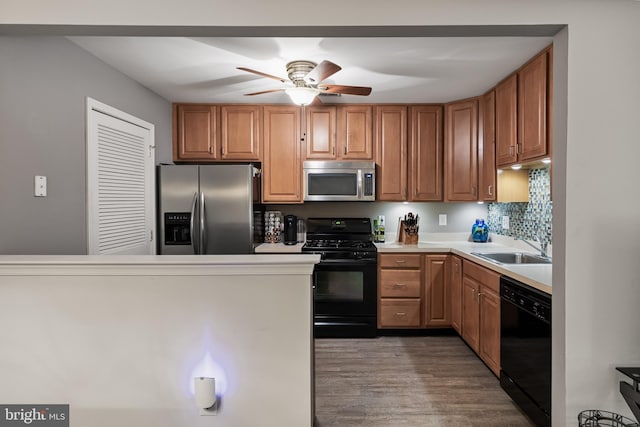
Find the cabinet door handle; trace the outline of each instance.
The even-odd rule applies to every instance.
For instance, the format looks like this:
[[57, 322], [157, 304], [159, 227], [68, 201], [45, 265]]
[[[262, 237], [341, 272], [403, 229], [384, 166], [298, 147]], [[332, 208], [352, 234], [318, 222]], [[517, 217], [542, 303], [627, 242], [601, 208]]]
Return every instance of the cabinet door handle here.
[[345, 145], [344, 147], [343, 154], [346, 155], [347, 153], [347, 146]]
[[209, 154], [213, 154], [213, 148], [211, 145], [208, 149]]
[[407, 287], [407, 285], [402, 283], [397, 283], [393, 284], [393, 286], [394, 289], [403, 288], [403, 289]]
[[483, 294], [479, 292], [477, 298], [478, 304], [480, 304], [480, 296]]
[[401, 263], [399, 264], [403, 263], [406, 263], [406, 260], [396, 260], [396, 263]]
[[336, 156], [335, 155], [335, 147], [332, 147], [332, 155]]
[[476, 186], [472, 186], [472, 193], [475, 197], [476, 193]]
[[493, 191], [493, 187], [490, 183], [490, 185], [488, 185], [488, 193], [491, 197], [493, 194], [492, 189]]
[[407, 314], [404, 312], [396, 312], [396, 315], [399, 316], [404, 316]]
[[513, 156], [514, 150], [514, 146], [509, 146], [509, 156]]
[[221, 146], [220, 151], [221, 151], [221, 155], [224, 155], [224, 146]]

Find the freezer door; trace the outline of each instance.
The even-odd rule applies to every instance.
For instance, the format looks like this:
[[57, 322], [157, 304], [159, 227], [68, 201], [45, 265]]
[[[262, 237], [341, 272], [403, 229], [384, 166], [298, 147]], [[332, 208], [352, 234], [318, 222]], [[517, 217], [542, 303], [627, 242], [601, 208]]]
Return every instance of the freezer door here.
[[197, 205], [194, 205], [199, 194], [198, 183], [198, 165], [160, 165], [157, 170], [158, 193], [159, 206], [158, 210], [159, 214], [158, 220], [159, 224], [159, 253], [163, 255], [185, 255], [197, 253], [198, 240], [197, 235]]
[[253, 252], [253, 218], [252, 205], [253, 191], [252, 187], [253, 167], [249, 165], [200, 165], [200, 191], [203, 196], [204, 224], [205, 232], [203, 238], [204, 254], [248, 254]]

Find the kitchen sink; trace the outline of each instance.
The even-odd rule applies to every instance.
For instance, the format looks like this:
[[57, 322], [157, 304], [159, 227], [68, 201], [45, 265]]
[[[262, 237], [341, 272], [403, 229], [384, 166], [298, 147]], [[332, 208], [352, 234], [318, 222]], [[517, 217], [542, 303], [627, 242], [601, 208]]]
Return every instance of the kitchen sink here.
[[551, 258], [528, 253], [517, 252], [513, 253], [470, 253], [473, 255], [480, 257], [489, 261], [501, 264], [551, 264], [552, 262]]

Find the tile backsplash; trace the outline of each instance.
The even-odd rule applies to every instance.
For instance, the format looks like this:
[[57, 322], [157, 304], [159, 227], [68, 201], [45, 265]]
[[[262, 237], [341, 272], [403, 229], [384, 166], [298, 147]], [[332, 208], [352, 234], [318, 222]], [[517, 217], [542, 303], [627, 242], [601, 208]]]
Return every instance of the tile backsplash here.
[[[550, 169], [546, 168], [530, 169], [529, 174], [529, 203], [491, 203], [488, 207], [488, 223], [490, 231], [496, 234], [523, 238], [527, 240], [535, 240], [534, 236], [541, 235], [546, 242], [550, 243], [552, 236], [552, 203], [550, 195]], [[509, 217], [509, 229], [502, 229], [502, 219], [505, 215]]]

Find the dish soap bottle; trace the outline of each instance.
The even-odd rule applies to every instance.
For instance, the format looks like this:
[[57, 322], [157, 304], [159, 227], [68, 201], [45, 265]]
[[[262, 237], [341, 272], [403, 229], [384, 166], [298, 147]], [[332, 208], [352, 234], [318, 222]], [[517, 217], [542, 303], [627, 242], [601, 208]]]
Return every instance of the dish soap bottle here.
[[473, 242], [487, 242], [489, 233], [488, 226], [484, 221], [484, 219], [476, 219], [476, 220], [471, 229]]
[[385, 242], [385, 219], [384, 215], [380, 215], [378, 218], [378, 242], [383, 243]]

